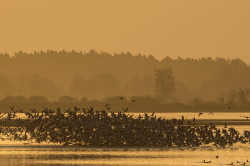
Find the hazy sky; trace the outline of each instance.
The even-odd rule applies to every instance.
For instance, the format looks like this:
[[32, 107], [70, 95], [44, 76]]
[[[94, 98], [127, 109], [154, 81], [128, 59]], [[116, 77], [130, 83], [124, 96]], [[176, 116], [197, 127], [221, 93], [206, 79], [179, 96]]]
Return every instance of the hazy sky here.
[[171, 57], [195, 57], [193, 58], [208, 56], [233, 58], [238, 57], [250, 62], [250, 0], [148, 0], [0, 0], [0, 52], [8, 52], [12, 53], [19, 50], [28, 51], [52, 49], [57, 50], [63, 49], [70, 50], [72, 49], [86, 51], [93, 49], [100, 51], [115, 52], [124, 52], [129, 51], [133, 53], [153, 54], [156, 58], [161, 59], [167, 55]]

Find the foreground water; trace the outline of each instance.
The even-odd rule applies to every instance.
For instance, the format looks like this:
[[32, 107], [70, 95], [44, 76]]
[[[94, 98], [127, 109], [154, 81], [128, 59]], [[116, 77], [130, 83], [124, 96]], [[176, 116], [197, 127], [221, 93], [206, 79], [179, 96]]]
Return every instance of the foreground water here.
[[[188, 166], [213, 165], [230, 165], [232, 162], [236, 165], [243, 165], [244, 161], [248, 166], [250, 163], [246, 161], [250, 159], [250, 146], [237, 145], [232, 147], [220, 148], [213, 147], [211, 146], [195, 148], [173, 148], [151, 149], [112, 149], [104, 148], [100, 149], [90, 148], [70, 147], [52, 146], [32, 146], [16, 145], [14, 146], [0, 146], [0, 157], [1, 165], [19, 165], [46, 166], [53, 165], [51, 166], [70, 165], [116, 165], [118, 166], [123, 165], [127, 166], [138, 165], [155, 165], [176, 166], [180, 166], [184, 165]], [[204, 163], [204, 161], [211, 161], [211, 163]]]

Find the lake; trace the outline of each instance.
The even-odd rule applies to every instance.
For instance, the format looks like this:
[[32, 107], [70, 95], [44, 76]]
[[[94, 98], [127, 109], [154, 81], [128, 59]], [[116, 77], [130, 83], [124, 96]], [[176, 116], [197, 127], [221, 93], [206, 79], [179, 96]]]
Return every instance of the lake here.
[[[39, 165], [47, 166], [52, 165], [56, 166], [63, 165], [126, 165], [154, 165], [179, 166], [183, 165], [190, 166], [207, 165], [209, 164], [202, 161], [211, 161], [210, 165], [227, 165], [233, 162], [235, 163], [239, 161], [238, 165], [242, 164], [248, 160], [250, 160], [250, 146], [237, 145], [232, 147], [221, 148], [217, 148], [210, 146], [195, 148], [173, 148], [151, 149], [112, 149], [105, 148], [101, 149], [93, 148], [68, 147], [54, 146], [38, 146], [17, 145], [13, 146], [0, 146], [0, 158], [2, 165], [26, 165], [41, 166]], [[219, 155], [219, 159], [215, 157]]]
[[[246, 161], [250, 159], [250, 145], [238, 144], [230, 147], [218, 148], [211, 145], [201, 147], [189, 148], [179, 148], [175, 147], [171, 148], [153, 148], [149, 149], [139, 148], [97, 148], [75, 147], [66, 147], [58, 145], [54, 145], [29, 143], [20, 142], [2, 141], [0, 144], [0, 157], [1, 165], [24, 165], [41, 166], [80, 165], [118, 165], [116, 166], [125, 165], [154, 165], [179, 166], [184, 165], [188, 166], [213, 165], [228, 165], [233, 162], [236, 165], [243, 165], [244, 161], [248, 166], [250, 163]], [[166, 118], [181, 118], [182, 114], [187, 119], [191, 119], [194, 117], [202, 119], [245, 119], [240, 116], [249, 116], [250, 113], [216, 113], [212, 114], [206, 113], [198, 117], [198, 113], [157, 113], [156, 116], [163, 116]], [[250, 130], [249, 125], [232, 125], [228, 127], [234, 127], [241, 132], [245, 130]], [[204, 161], [211, 161], [211, 163], [204, 163]], [[216, 156], [220, 156], [217, 159]]]
[[[158, 117], [159, 116], [164, 117], [170, 119], [175, 118], [179, 119], [183, 116], [182, 115], [187, 119], [191, 119], [195, 117], [197, 119], [231, 119], [246, 120], [246, 116], [250, 117], [250, 113], [244, 112], [229, 113], [221, 112], [214, 112], [208, 113], [210, 112], [202, 112], [203, 114], [199, 116], [199, 113], [193, 113], [195, 112], [190, 113], [184, 112], [178, 113], [174, 113], [170, 112], [172, 113], [156, 113], [154, 114]], [[133, 114], [137, 116], [140, 115], [138, 114], [145, 115], [142, 113], [127, 113], [129, 114]], [[151, 115], [153, 113], [148, 113], [148, 115]], [[250, 118], [249, 117], [249, 122], [250, 120]]]

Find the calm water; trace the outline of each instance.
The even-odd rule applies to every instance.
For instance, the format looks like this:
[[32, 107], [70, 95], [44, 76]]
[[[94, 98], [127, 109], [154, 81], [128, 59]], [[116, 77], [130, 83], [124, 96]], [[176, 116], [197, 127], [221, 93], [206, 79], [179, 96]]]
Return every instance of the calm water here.
[[[56, 146], [52, 147], [44, 146], [14, 146], [0, 146], [0, 155], [1, 165], [31, 165], [35, 166], [42, 165], [46, 166], [53, 165], [57, 166], [62, 165], [164, 165], [179, 166], [183, 165], [192, 166], [209, 165], [202, 161], [211, 161], [210, 165], [227, 165], [233, 162], [235, 163], [239, 161], [238, 165], [242, 164], [248, 160], [250, 160], [250, 146], [245, 146], [237, 145], [233, 147], [221, 148], [220, 149], [213, 147], [185, 148], [157, 149], [94, 149], [71, 147], [60, 147]], [[218, 155], [218, 160], [214, 157]]]
[[[54, 145], [51, 146], [47, 145], [25, 144], [21, 142], [5, 142], [0, 142], [0, 165], [21, 165], [46, 166], [53, 165], [51, 166], [70, 165], [95, 165], [99, 166], [104, 165], [161, 165], [181, 166], [184, 165], [188, 166], [213, 165], [228, 165], [233, 162], [236, 165], [243, 165], [244, 162], [250, 166], [250, 162], [245, 161], [250, 160], [250, 145], [237, 144], [231, 147], [222, 148], [218, 148], [211, 146], [192, 148], [175, 148], [149, 149], [119, 149], [99, 148], [101, 149], [93, 148], [71, 147], [56, 146]], [[188, 119], [195, 117], [205, 119], [245, 119], [239, 116], [250, 116], [250, 113], [214, 113], [213, 115], [205, 113], [199, 117], [197, 113], [165, 113], [163, 114], [155, 114], [158, 116], [163, 116], [166, 118], [179, 118], [183, 115]], [[250, 126], [244, 125], [228, 126], [230, 127], [234, 127], [241, 132], [245, 130], [250, 130]], [[204, 163], [203, 161], [211, 161], [211, 163]], [[219, 158], [215, 158], [218, 154]], [[241, 163], [236, 163], [238, 161]]]
[[[191, 119], [195, 117], [197, 119], [238, 119], [245, 120], [247, 119], [243, 117], [246, 116], [250, 117], [250, 112], [248, 113], [229, 113], [225, 113], [217, 112], [210, 114], [212, 113], [204, 112], [201, 116], [197, 116], [200, 114], [198, 113], [188, 113], [184, 112], [182, 113], [157, 113], [153, 114], [156, 115], [158, 117], [162, 116], [160, 117], [169, 118], [167, 119], [175, 118], [179, 119], [183, 116], [182, 115], [187, 119]], [[140, 114], [140, 115], [144, 115], [144, 113], [126, 113], [127, 114], [133, 114], [134, 116], [138, 116]], [[21, 113], [17, 113], [18, 117], [22, 117], [21, 118], [25, 117], [25, 114]], [[149, 116], [153, 113], [147, 113]], [[250, 118], [249, 119], [250, 121]]]
[[[247, 119], [242, 116], [246, 116], [250, 117], [250, 111], [249, 113], [230, 113], [225, 113], [217, 112], [210, 114], [212, 113], [204, 112], [201, 116], [197, 116], [200, 114], [198, 113], [188, 113], [184, 112], [186, 113], [156, 113], [154, 114], [158, 117], [159, 116], [171, 119], [172, 118], [176, 118], [180, 119], [182, 115], [187, 119], [191, 119], [195, 117], [197, 119], [239, 119], [245, 120]], [[144, 115], [140, 113], [127, 113], [129, 114], [140, 115], [138, 114]], [[151, 115], [151, 113], [148, 113], [148, 115]], [[249, 117], [249, 122], [250, 120], [250, 118]]]

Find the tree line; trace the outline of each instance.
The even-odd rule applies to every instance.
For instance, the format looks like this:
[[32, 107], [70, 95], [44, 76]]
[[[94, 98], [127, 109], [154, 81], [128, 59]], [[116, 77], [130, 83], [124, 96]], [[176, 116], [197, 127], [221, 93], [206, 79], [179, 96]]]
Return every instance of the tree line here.
[[[110, 54], [106, 52], [97, 52], [94, 50], [87, 52], [65, 51], [57, 51], [49, 50], [29, 53], [21, 52], [16, 52], [15, 56], [11, 57], [7, 54], [0, 54], [0, 96], [2, 99], [8, 96], [24, 96], [28, 98], [32, 96], [44, 96], [49, 100], [53, 100], [63, 96], [71, 96], [78, 99], [85, 98], [101, 100], [109, 97], [118, 96], [124, 96], [128, 98], [135, 96], [142, 97], [151, 96], [164, 103], [182, 103], [182, 104], [211, 102], [222, 103], [229, 103], [227, 102], [242, 104], [248, 102], [247, 91], [250, 87], [250, 66], [240, 59], [206, 58], [195, 59], [189, 58], [184, 59], [182, 58], [173, 59], [167, 56], [162, 60], [157, 60], [151, 55], [133, 55], [129, 52], [125, 53]], [[244, 91], [239, 94], [240, 89]]]

